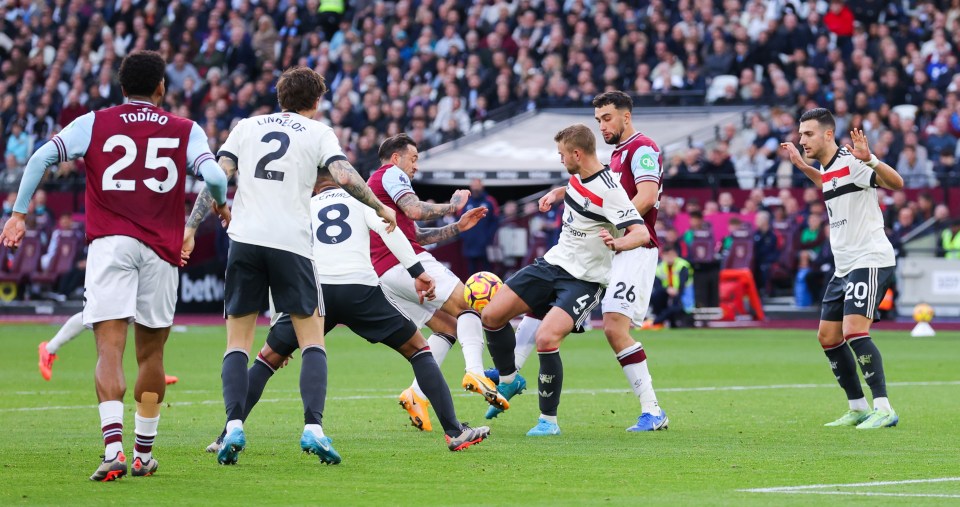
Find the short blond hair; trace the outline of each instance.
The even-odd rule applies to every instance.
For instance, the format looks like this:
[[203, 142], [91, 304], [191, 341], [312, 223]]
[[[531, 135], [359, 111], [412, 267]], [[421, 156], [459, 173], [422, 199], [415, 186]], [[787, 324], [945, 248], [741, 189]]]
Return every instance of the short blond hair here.
[[590, 128], [583, 124], [574, 124], [559, 131], [554, 138], [555, 142], [564, 144], [568, 149], [579, 149], [588, 155], [592, 155], [596, 153], [596, 138]]

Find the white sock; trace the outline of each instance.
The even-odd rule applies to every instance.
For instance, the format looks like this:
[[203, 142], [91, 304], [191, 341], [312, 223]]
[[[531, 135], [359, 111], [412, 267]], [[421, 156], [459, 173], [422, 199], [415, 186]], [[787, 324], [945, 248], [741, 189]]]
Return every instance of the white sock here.
[[853, 400], [848, 400], [850, 410], [859, 411], [869, 411], [870, 409], [868, 404], [865, 398], [861, 398]]
[[[99, 404], [98, 408], [100, 415], [102, 432], [104, 433], [104, 439], [115, 436], [119, 433], [122, 437], [123, 411], [123, 401], [106, 401]], [[122, 441], [115, 441], [105, 445], [104, 459], [107, 461], [114, 459], [118, 453], [122, 452]], [[119, 425], [119, 428], [103, 430], [110, 425]]]
[[874, 409], [882, 411], [888, 412], [892, 411], [892, 408], [887, 397], [878, 397], [873, 399]]
[[619, 352], [616, 356], [621, 365], [627, 379], [640, 402], [642, 412], [658, 416], [662, 413], [657, 401], [647, 363], [645, 354], [640, 343], [636, 343]]
[[[438, 333], [434, 333], [427, 340], [430, 351], [438, 365], [442, 365], [447, 354], [452, 347], [452, 344], [447, 336]], [[428, 399], [422, 390], [415, 378], [411, 387], [418, 396], [422, 399]]]
[[524, 316], [516, 330], [515, 363], [518, 371], [520, 370], [535, 348], [535, 338], [536, 332], [541, 323], [541, 320], [528, 316]]
[[[143, 462], [147, 462], [152, 458], [152, 448], [157, 432], [159, 420], [159, 416], [148, 418], [142, 417], [139, 413], [135, 413], [135, 439], [134, 458], [140, 457]], [[138, 450], [138, 446], [148, 446], [151, 450], [142, 453]]]
[[47, 343], [46, 348], [50, 354], [55, 354], [61, 346], [77, 337], [85, 328], [82, 321], [82, 312], [74, 315], [69, 318], [58, 331], [54, 337]]
[[243, 422], [238, 419], [233, 420], [229, 420], [226, 425], [226, 432], [228, 435], [235, 429], [243, 429]]
[[457, 319], [457, 338], [461, 345], [463, 354], [465, 361], [465, 370], [479, 375], [483, 375], [483, 358], [484, 340], [483, 329], [480, 317], [476, 312], [470, 311], [465, 311], [460, 314]]
[[323, 431], [321, 425], [317, 424], [306, 424], [304, 427], [304, 432], [309, 431], [314, 433], [318, 438], [322, 438], [325, 436]]
[[549, 416], [541, 414], [539, 417], [544, 420], [548, 422], [550, 422], [554, 424], [557, 424], [557, 416]]

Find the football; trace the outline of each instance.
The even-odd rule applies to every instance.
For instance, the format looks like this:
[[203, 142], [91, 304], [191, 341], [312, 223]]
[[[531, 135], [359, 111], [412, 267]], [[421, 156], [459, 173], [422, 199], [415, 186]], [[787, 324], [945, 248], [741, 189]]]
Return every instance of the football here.
[[928, 304], [924, 303], [920, 303], [915, 306], [913, 312], [913, 317], [916, 322], [931, 322], [934, 316], [934, 311], [932, 307]]
[[488, 304], [499, 289], [504, 284], [497, 275], [490, 272], [483, 271], [471, 275], [466, 281], [464, 287], [464, 297], [469, 306], [478, 312], [482, 312], [483, 308]]

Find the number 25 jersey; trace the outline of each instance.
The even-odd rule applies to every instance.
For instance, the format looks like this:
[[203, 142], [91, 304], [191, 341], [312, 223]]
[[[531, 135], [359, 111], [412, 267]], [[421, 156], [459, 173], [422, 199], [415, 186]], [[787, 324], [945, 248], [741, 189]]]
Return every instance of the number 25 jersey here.
[[85, 114], [75, 120], [50, 140], [57, 149], [60, 162], [84, 157], [87, 184], [85, 193], [86, 233], [88, 243], [101, 237], [120, 235], [135, 238], [153, 249], [161, 259], [179, 266], [184, 227], [185, 177], [188, 169], [195, 174], [202, 163], [212, 159], [206, 135], [196, 123], [169, 113], [147, 102], [132, 101], [125, 104]]
[[295, 113], [284, 112], [252, 117], [238, 122], [218, 152], [218, 156], [233, 159], [238, 165], [237, 188], [232, 207], [232, 220], [227, 232], [232, 240], [291, 252], [312, 259], [311, 222], [309, 203], [317, 178], [317, 169], [338, 160], [346, 160], [336, 136], [331, 128], [319, 122]]

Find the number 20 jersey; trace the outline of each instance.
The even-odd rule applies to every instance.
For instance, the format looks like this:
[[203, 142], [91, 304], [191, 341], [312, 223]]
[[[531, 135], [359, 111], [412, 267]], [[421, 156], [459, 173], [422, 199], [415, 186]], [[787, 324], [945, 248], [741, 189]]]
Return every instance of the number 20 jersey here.
[[185, 178], [188, 167], [194, 174], [201, 163], [212, 159], [206, 136], [196, 123], [169, 113], [149, 103], [133, 101], [125, 104], [85, 114], [72, 122], [51, 140], [57, 149], [60, 162], [84, 157], [87, 184], [85, 193], [86, 233], [88, 242], [107, 236], [127, 236], [139, 240], [155, 251], [160, 258], [174, 265], [179, 265], [184, 223]]
[[218, 153], [218, 157], [232, 158], [238, 165], [237, 188], [232, 207], [232, 220], [227, 232], [232, 240], [291, 252], [312, 259], [312, 236], [309, 203], [317, 178], [317, 169], [338, 160], [346, 160], [336, 136], [331, 128], [319, 122], [294, 113], [283, 112], [253, 117], [239, 121]]

